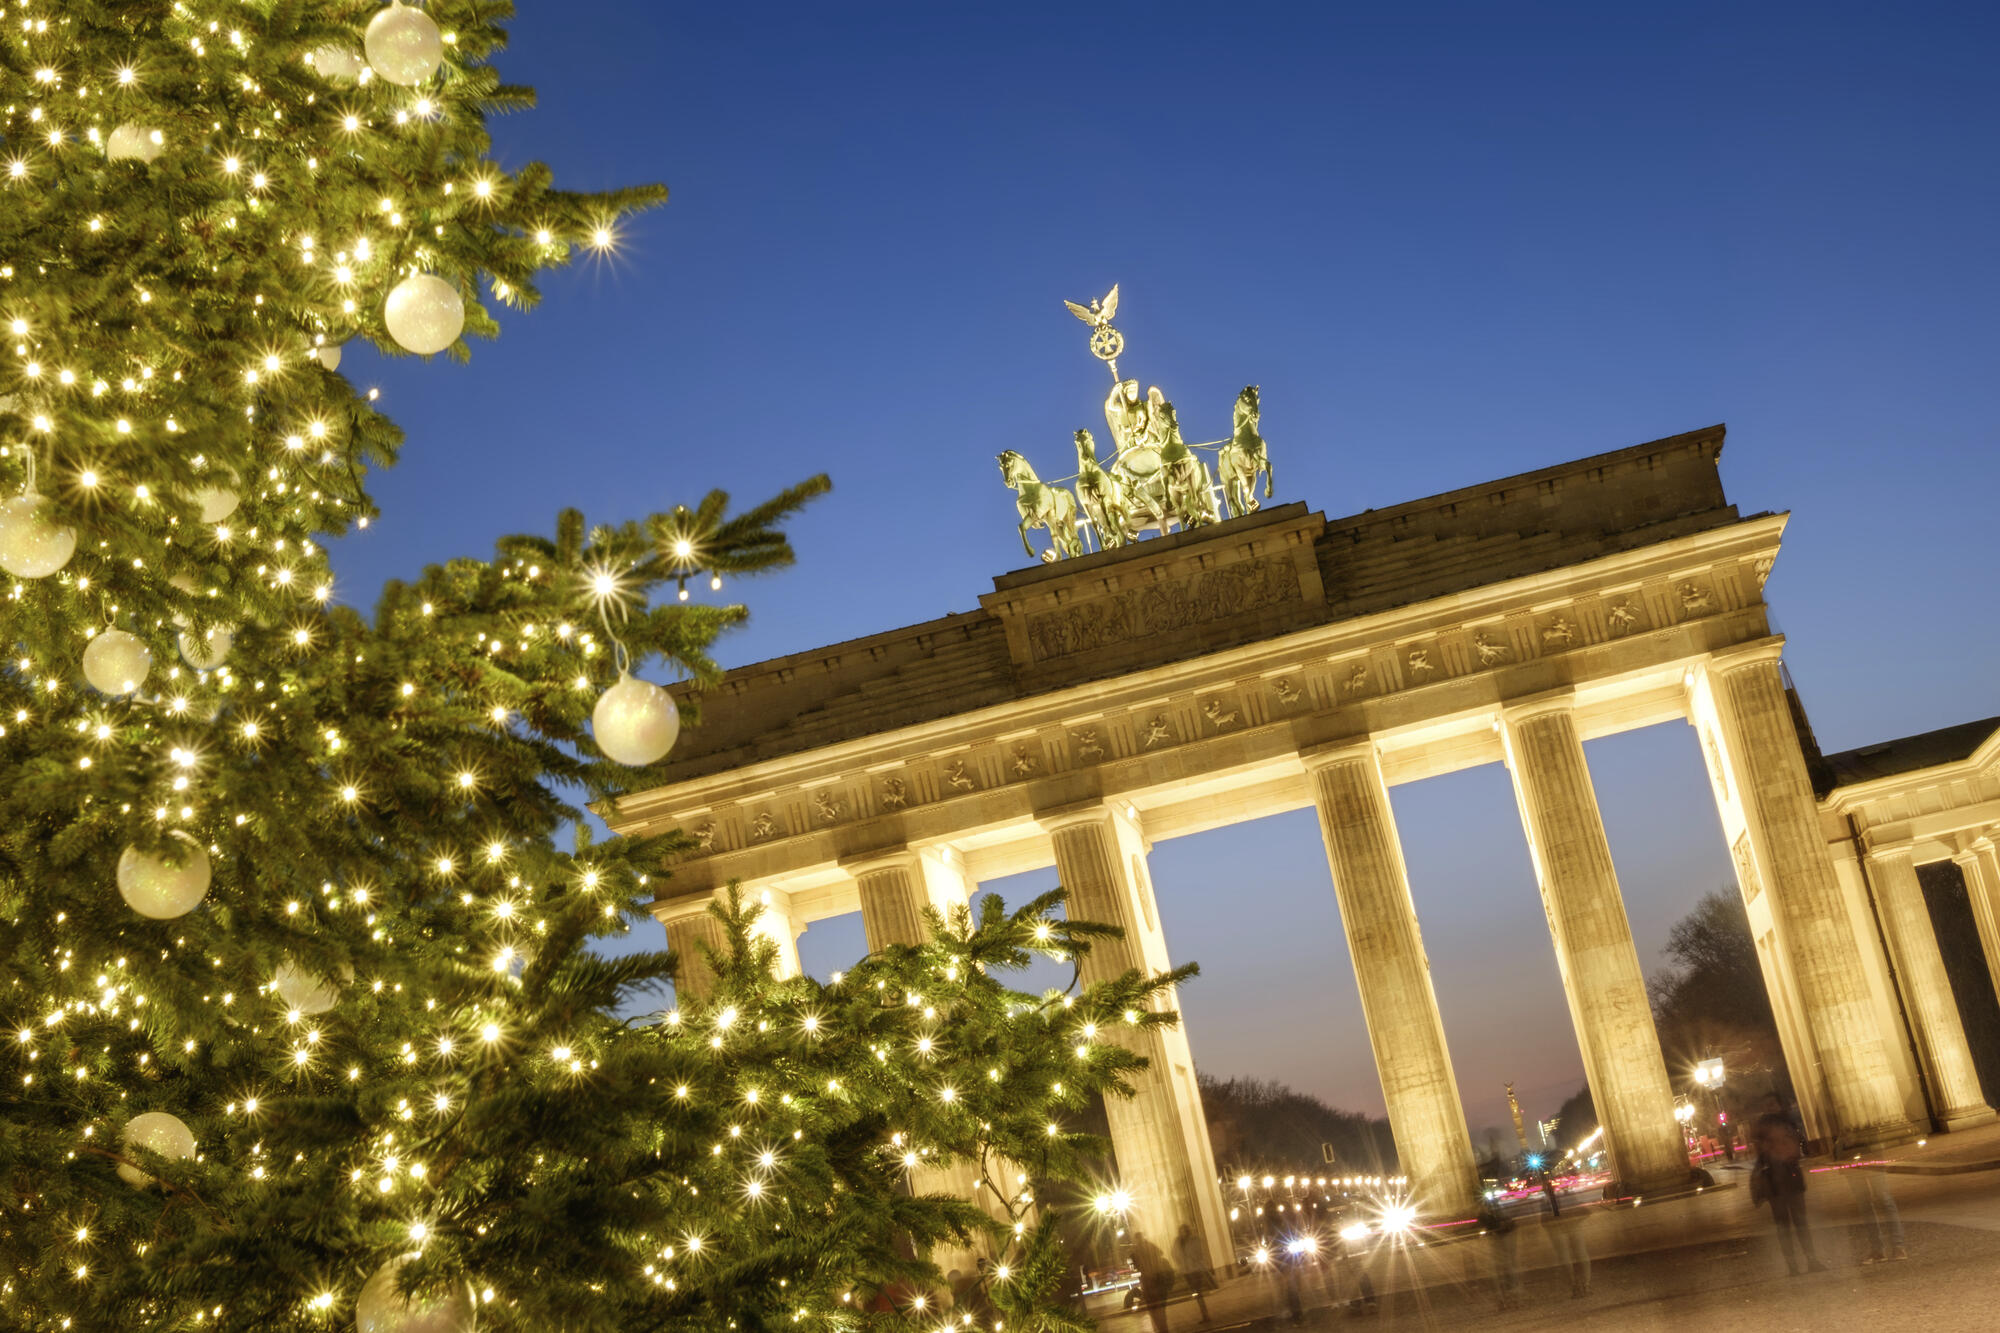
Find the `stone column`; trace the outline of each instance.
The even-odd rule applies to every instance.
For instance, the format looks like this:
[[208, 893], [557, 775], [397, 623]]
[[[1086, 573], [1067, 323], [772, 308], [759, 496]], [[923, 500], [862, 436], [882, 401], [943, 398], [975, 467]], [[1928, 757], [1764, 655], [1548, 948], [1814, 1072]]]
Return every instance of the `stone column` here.
[[669, 947], [676, 956], [676, 971], [673, 979], [677, 997], [685, 999], [705, 999], [713, 992], [715, 973], [701, 946], [720, 952], [725, 948], [723, 926], [706, 911], [705, 905], [693, 913], [666, 921], [665, 926]]
[[[1133, 1076], [1134, 1098], [1106, 1097], [1105, 1106], [1122, 1186], [1132, 1197], [1130, 1224], [1169, 1253], [1181, 1225], [1190, 1225], [1203, 1240], [1215, 1268], [1233, 1259], [1232, 1243], [1184, 1028], [1117, 1028], [1102, 1035], [1126, 1043], [1147, 1059], [1147, 1067]], [[1145, 840], [1132, 815], [1092, 802], [1040, 816], [1052, 840], [1057, 871], [1068, 894], [1067, 916], [1120, 926], [1124, 938], [1098, 940], [1080, 966], [1085, 985], [1113, 979], [1133, 969], [1157, 971], [1146, 959], [1148, 942], [1163, 952], [1149, 881], [1144, 872]]]
[[1627, 1194], [1685, 1185], [1691, 1169], [1649, 1004], [1646, 987], [1568, 695], [1506, 709], [1501, 726], [1505, 752], [1596, 1109], [1618, 1184]]
[[1419, 929], [1387, 790], [1373, 742], [1362, 742], [1303, 755], [1313, 785], [1323, 840], [1398, 1155], [1418, 1207], [1428, 1214], [1467, 1216], [1478, 1199], [1478, 1174]]
[[1917, 1050], [1929, 1087], [1933, 1112], [1947, 1131], [1993, 1120], [1994, 1112], [1985, 1102], [1910, 848], [1870, 849], [1868, 867]]
[[[704, 999], [714, 990], [715, 972], [701, 946], [720, 952], [727, 948], [724, 927], [709, 913], [707, 901], [682, 907], [681, 914], [664, 920], [669, 946], [677, 954], [676, 995]], [[792, 910], [790, 896], [780, 890], [745, 891], [742, 902], [752, 911], [751, 932], [775, 945], [774, 975], [782, 979], [799, 975], [802, 971], [796, 941], [806, 928]]]
[[1962, 874], [1996, 995], [2000, 997], [2000, 852], [1990, 833], [1974, 839], [1953, 857]]
[[1726, 760], [1753, 839], [1761, 851], [1781, 947], [1789, 959], [1806, 1025], [1821, 1067], [1839, 1137], [1854, 1146], [1912, 1137], [1917, 1131], [1905, 1110], [1887, 1045], [1891, 1037], [1876, 1020], [1859, 946], [1843, 903], [1781, 674], [1777, 644], [1761, 644], [1715, 656], [1707, 667], [1712, 701], [1725, 736]]
[[[975, 885], [963, 872], [963, 861], [951, 849], [918, 850], [897, 848], [844, 860], [842, 864], [856, 880], [869, 950], [873, 954], [895, 945], [920, 946], [930, 938], [922, 908], [933, 905], [942, 910], [967, 902]], [[1007, 1217], [1006, 1203], [985, 1186], [975, 1162], [960, 1159], [947, 1165], [914, 1168], [909, 1172], [908, 1187], [914, 1195], [940, 1194], [978, 1202], [996, 1221]], [[967, 1246], [944, 1244], [929, 1255], [948, 1280], [955, 1271], [970, 1278], [982, 1258], [993, 1258], [988, 1246], [977, 1243]], [[1010, 1175], [1010, 1164], [1001, 1161], [994, 1164], [1004, 1186]]]

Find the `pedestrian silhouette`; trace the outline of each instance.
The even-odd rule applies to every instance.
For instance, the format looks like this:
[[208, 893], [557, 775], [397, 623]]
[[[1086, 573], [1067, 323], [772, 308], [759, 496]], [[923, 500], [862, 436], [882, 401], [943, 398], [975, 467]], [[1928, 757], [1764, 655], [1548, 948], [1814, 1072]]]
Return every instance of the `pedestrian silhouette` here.
[[1216, 1284], [1208, 1265], [1205, 1244], [1188, 1223], [1182, 1223], [1174, 1244], [1174, 1258], [1192, 1294], [1200, 1314], [1200, 1322], [1204, 1324], [1211, 1322], [1209, 1312], [1205, 1302], [1205, 1292], [1214, 1289]]
[[[1769, 1204], [1789, 1273], [1797, 1277], [1802, 1271], [1823, 1271], [1828, 1267], [1816, 1254], [1805, 1203], [1806, 1177], [1801, 1163], [1804, 1137], [1802, 1130], [1775, 1094], [1765, 1099], [1765, 1108], [1752, 1130], [1752, 1142], [1758, 1157], [1751, 1176], [1753, 1205]], [[1798, 1252], [1802, 1248], [1807, 1268], [1800, 1267]]]

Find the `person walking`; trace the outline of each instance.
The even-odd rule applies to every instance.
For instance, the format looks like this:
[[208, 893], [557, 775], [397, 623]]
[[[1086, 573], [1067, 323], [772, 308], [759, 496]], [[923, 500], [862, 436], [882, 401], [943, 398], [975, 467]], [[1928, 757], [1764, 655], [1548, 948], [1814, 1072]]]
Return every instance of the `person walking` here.
[[[1769, 1205], [1789, 1272], [1795, 1277], [1803, 1271], [1824, 1271], [1829, 1267], [1817, 1256], [1805, 1205], [1806, 1177], [1800, 1162], [1803, 1156], [1803, 1132], [1775, 1094], [1766, 1097], [1765, 1109], [1753, 1127], [1751, 1139], [1758, 1158], [1752, 1172], [1752, 1203]], [[1802, 1248], [1807, 1264], [1802, 1270], [1796, 1252]]]
[[1847, 1181], [1858, 1213], [1867, 1231], [1871, 1252], [1860, 1261], [1866, 1265], [1908, 1258], [1903, 1227], [1897, 1205], [1889, 1191], [1887, 1177], [1878, 1163], [1850, 1165], [1839, 1173]]
[[1572, 1299], [1587, 1297], [1591, 1291], [1591, 1258], [1583, 1229], [1586, 1218], [1581, 1206], [1574, 1204], [1565, 1209], [1550, 1177], [1545, 1171], [1538, 1177], [1548, 1210], [1544, 1231], [1552, 1246], [1558, 1263], [1568, 1271]]
[[1133, 1265], [1137, 1271], [1140, 1304], [1146, 1309], [1154, 1333], [1169, 1333], [1165, 1305], [1174, 1283], [1174, 1271], [1160, 1248], [1136, 1230], [1131, 1233], [1130, 1243]]
[[1505, 1311], [1513, 1308], [1520, 1303], [1522, 1287], [1519, 1265], [1517, 1223], [1498, 1203], [1489, 1198], [1483, 1201], [1475, 1217], [1490, 1242], [1490, 1256], [1498, 1310]]
[[1205, 1293], [1217, 1286], [1207, 1262], [1206, 1247], [1202, 1239], [1188, 1223], [1182, 1223], [1173, 1246], [1173, 1257], [1192, 1294], [1200, 1315], [1200, 1324], [1211, 1323], [1210, 1315], [1205, 1302]]

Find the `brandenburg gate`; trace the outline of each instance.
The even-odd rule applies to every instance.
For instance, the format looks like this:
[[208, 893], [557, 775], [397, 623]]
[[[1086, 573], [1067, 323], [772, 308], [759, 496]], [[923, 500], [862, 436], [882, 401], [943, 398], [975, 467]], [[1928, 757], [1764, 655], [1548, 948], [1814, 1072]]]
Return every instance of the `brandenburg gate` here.
[[[698, 992], [706, 979], [696, 944], [720, 938], [706, 906], [735, 880], [793, 971], [798, 937], [814, 920], [860, 911], [870, 949], [921, 939], [924, 907], [963, 904], [983, 880], [1054, 865], [1070, 896], [1069, 913], [1124, 928], [1089, 956], [1085, 978], [1172, 965], [1147, 863], [1152, 843], [1301, 807], [1315, 808], [1403, 1173], [1427, 1213], [1465, 1216], [1479, 1182], [1389, 797], [1392, 786], [1496, 761], [1509, 771], [1615, 1180], [1629, 1193], [1684, 1185], [1689, 1161], [1583, 745], [1593, 737], [1675, 720], [1695, 728], [1811, 1134], [1853, 1145], [1915, 1135], [1929, 1115], [1884, 952], [1859, 878], [1836, 873], [1833, 832], [1817, 799], [1763, 593], [1788, 516], [1738, 513], [1720, 485], [1720, 425], [1342, 519], [1284, 503], [999, 576], [976, 610], [732, 670], [706, 694], [704, 724], [684, 735], [659, 787], [621, 799], [612, 820], [618, 832], [688, 831], [697, 849], [678, 863], [654, 908], [681, 958], [680, 985]], [[1143, 1037], [1150, 1062], [1134, 1098], [1107, 1105], [1118, 1168], [1140, 1229], [1161, 1239], [1192, 1223], [1220, 1265], [1234, 1258], [1187, 1039], [1174, 1028]], [[1919, 1049], [1966, 1064], [1955, 1017], [1931, 1024]], [[1937, 964], [1937, 942], [1912, 915], [1896, 944]], [[1948, 1125], [1992, 1117], [1961, 1077]]]

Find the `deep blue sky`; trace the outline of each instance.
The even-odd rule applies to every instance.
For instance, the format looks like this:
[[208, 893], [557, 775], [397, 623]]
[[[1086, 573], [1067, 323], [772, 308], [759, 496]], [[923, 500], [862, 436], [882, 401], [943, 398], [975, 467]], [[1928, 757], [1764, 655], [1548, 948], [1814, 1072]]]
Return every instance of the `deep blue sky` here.
[[[993, 576], [1023, 564], [993, 454], [1011, 446], [1064, 473], [1074, 427], [1098, 424], [1104, 377], [1060, 303], [1123, 284], [1127, 371], [1165, 388], [1195, 439], [1222, 434], [1236, 388], [1259, 382], [1281, 494], [1337, 516], [1725, 420], [1724, 478], [1742, 510], [1792, 509], [1787, 548], [1767, 589], [1822, 741], [1836, 748], [2000, 712], [1994, 597], [1996, 462], [1996, 20], [1991, 6], [1252, 5], [758, 6], [525, 3], [503, 73], [540, 89], [542, 110], [496, 123], [503, 160], [547, 159], [576, 188], [664, 179], [673, 202], [627, 227], [621, 253], [548, 280], [545, 303], [463, 367], [353, 355], [346, 366], [411, 433], [405, 464], [374, 483], [384, 519], [335, 552], [345, 597], [369, 605], [381, 580], [549, 522], [561, 504], [617, 520], [727, 487], [745, 500], [824, 468], [838, 488], [795, 527], [799, 568], [735, 592], [755, 611], [723, 656], [741, 663], [969, 608]], [[1357, 1109], [1381, 1106], [1316, 828], [1303, 814], [1158, 847], [1154, 864], [1170, 939], [1206, 971], [1185, 998], [1197, 1058], [1209, 1072], [1279, 1077]], [[1534, 1113], [1548, 1114], [1582, 1077], [1505, 774], [1496, 767], [1397, 789], [1394, 799], [1472, 1128], [1502, 1123], [1501, 1078], [1516, 1078]], [[1641, 950], [1651, 967], [1670, 923], [1729, 872], [1690, 732], [1676, 725], [1593, 744], [1589, 751]], [[807, 962], [827, 970], [863, 948], [858, 919], [814, 928]]]

